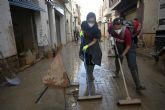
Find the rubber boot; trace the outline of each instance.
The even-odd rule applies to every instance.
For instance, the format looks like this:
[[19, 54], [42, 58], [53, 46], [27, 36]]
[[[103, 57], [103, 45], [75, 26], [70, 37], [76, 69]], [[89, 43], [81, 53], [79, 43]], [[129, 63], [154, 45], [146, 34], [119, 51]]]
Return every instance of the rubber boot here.
[[[115, 61], [116, 70], [114, 75], [113, 78], [119, 78], [120, 64], [119, 66], [118, 58], [116, 56]], [[121, 60], [122, 62], [122, 59]]]
[[116, 70], [113, 76], [113, 78], [119, 78], [119, 72], [120, 71]]
[[136, 89], [137, 91], [141, 90], [145, 90], [145, 87], [141, 85], [138, 73], [137, 69], [132, 71], [131, 70], [132, 77], [136, 86]]
[[94, 68], [94, 65], [88, 65], [87, 68], [87, 76], [90, 82], [94, 80], [93, 72]]

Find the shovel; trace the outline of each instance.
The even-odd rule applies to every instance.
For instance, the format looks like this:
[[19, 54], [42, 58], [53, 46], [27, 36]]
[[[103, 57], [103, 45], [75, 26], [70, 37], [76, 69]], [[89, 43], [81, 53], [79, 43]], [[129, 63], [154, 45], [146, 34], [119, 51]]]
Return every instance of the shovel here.
[[5, 79], [9, 85], [15, 86], [19, 85], [21, 81], [16, 75], [16, 74], [11, 71], [10, 72], [9, 66], [7, 62], [4, 57], [4, 56], [0, 50], [0, 55], [2, 59], [2, 60], [6, 67], [5, 67], [7, 70], [7, 72], [8, 70], [11, 76], [11, 78], [8, 77], [4, 75], [4, 73], [1, 74]]

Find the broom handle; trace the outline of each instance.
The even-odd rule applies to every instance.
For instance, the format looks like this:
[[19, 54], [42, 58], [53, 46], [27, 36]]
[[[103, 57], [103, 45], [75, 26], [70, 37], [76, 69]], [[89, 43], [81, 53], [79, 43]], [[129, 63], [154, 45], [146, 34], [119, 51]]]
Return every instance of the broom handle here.
[[[129, 94], [126, 82], [125, 77], [122, 66], [120, 58], [118, 58], [118, 60], [120, 68], [122, 75], [123, 80], [126, 93], [128, 99], [131, 99]], [[115, 41], [114, 45], [115, 43], [116, 54], [119, 55], [117, 45], [116, 47], [116, 42], [114, 38], [114, 43]]]
[[[86, 53], [87, 52], [83, 51], [84, 57], [84, 64], [86, 72], [87, 85], [88, 95], [89, 97], [91, 95], [90, 84], [87, 71], [87, 66], [86, 57]], [[85, 41], [83, 37], [82, 41], [83, 47], [85, 45]]]
[[90, 84], [88, 76], [87, 69], [86, 56], [84, 51], [84, 62], [86, 73], [86, 75], [87, 79], [86, 77], [87, 81], [87, 85], [88, 95], [90, 96], [91, 95], [90, 88]]

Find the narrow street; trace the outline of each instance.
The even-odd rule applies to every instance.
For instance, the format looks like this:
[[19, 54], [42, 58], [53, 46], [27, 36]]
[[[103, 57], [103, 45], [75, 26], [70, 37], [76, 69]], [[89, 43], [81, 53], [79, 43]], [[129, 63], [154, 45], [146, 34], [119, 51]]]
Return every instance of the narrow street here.
[[[161, 110], [165, 110], [164, 106], [165, 104], [164, 100], [165, 96], [165, 76], [162, 75], [157, 68], [157, 66], [151, 58], [138, 56], [139, 71], [142, 83], [148, 88], [140, 94], [135, 92], [135, 89], [133, 81], [127, 66], [127, 62], [124, 61], [123, 65], [126, 76], [127, 82], [131, 96], [134, 98], [139, 98], [143, 101], [141, 106], [116, 106], [118, 99], [125, 99], [125, 92], [123, 88], [123, 85], [121, 77], [118, 79], [113, 79], [112, 75], [115, 69], [114, 62], [114, 58], [107, 58], [107, 43], [102, 41], [101, 45], [103, 54], [102, 65], [101, 67], [96, 66], [94, 72], [95, 80], [92, 87], [92, 94], [102, 94], [104, 99], [100, 100], [86, 101], [81, 102], [77, 102], [72, 95], [67, 94], [66, 98], [66, 102], [65, 104], [64, 94], [62, 89], [53, 88], [49, 88], [41, 99], [36, 105], [35, 101], [40, 93], [44, 88], [44, 86], [41, 80], [43, 76], [47, 71], [53, 59], [44, 59], [38, 63], [31, 67], [20, 73], [19, 72], [19, 76], [22, 82], [20, 86], [10, 87], [0, 87], [0, 104], [1, 110], [65, 110], [65, 106], [67, 110], [157, 110], [155, 109]], [[83, 62], [81, 62], [78, 55], [79, 49], [79, 45], [74, 43], [70, 43], [63, 48], [62, 55], [63, 61], [69, 77], [71, 81], [76, 83], [79, 82], [79, 95], [83, 95], [86, 94], [86, 77]], [[68, 91], [74, 89], [74, 87], [66, 89]]]
[[[130, 0], [0, 0], [0, 86], [0, 110], [165, 110], [165, 24], [165, 0], [132, 0], [130, 3]], [[117, 73], [121, 65], [115, 66], [115, 56], [122, 60], [124, 58], [122, 66], [126, 81], [123, 78], [123, 74], [119, 73], [119, 77], [114, 79], [115, 69]], [[97, 98], [96, 95], [100, 95], [101, 99], [79, 101], [79, 97], [83, 96]], [[120, 106], [118, 102], [122, 100], [128, 104], [135, 104], [136, 102], [140, 105], [130, 105]], [[113, 50], [110, 45], [116, 45], [117, 48], [115, 52], [116, 56], [111, 55]], [[81, 55], [85, 62], [79, 60]], [[141, 84], [139, 83], [138, 74], [139, 74]], [[124, 56], [127, 55], [128, 63]], [[81, 44], [81, 52], [79, 50]], [[92, 82], [88, 83], [88, 79]], [[140, 100], [130, 100], [132, 99], [138, 99]], [[95, 65], [102, 65], [100, 66], [93, 66]], [[146, 89], [143, 91], [136, 91]], [[127, 83], [128, 91], [126, 87]]]
[[[133, 98], [139, 98], [143, 101], [141, 106], [130, 106], [120, 107], [116, 105], [119, 99], [124, 99], [125, 97], [125, 93], [122, 82], [121, 77], [118, 79], [114, 79], [112, 76], [115, 69], [114, 60], [114, 58], [108, 58], [107, 55], [107, 43], [103, 42], [101, 46], [102, 46], [103, 56], [102, 63], [102, 67], [95, 67], [94, 73], [95, 79], [95, 81], [92, 87], [93, 90], [92, 93], [100, 94], [104, 95], [102, 100], [90, 101], [78, 102], [76, 108], [76, 110], [154, 110], [158, 109], [160, 110], [164, 110], [164, 104], [165, 104], [163, 100], [165, 96], [165, 86], [164, 81], [165, 77], [158, 71], [157, 66], [153, 60], [147, 57], [142, 57], [138, 56], [138, 60], [139, 72], [142, 83], [146, 86], [146, 90], [140, 94], [135, 92], [135, 89], [131, 74], [130, 73], [126, 61], [124, 61], [123, 65], [124, 71], [126, 75], [126, 78], [130, 93]], [[78, 74], [78, 79], [74, 79], [77, 81], [78, 80], [80, 84], [80, 85], [79, 95], [83, 95], [86, 94], [86, 82], [85, 71], [83, 65], [83, 63], [79, 63], [77, 64], [81, 64], [77, 67], [79, 71]], [[73, 49], [77, 51], [78, 53], [78, 49]], [[71, 74], [73, 75], [71, 76], [77, 76], [75, 75]], [[77, 70], [76, 73], [74, 74], [77, 74]]]

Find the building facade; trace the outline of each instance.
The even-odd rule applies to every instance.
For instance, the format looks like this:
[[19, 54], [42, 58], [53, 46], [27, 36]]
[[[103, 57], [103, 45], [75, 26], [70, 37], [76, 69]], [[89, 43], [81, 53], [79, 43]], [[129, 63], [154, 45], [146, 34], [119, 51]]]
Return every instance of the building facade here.
[[72, 15], [73, 17], [72, 10], [72, 1], [70, 0], [69, 3], [65, 4], [66, 9], [65, 7], [66, 17], [66, 38], [67, 42], [68, 42], [72, 41], [73, 31], [72, 21], [73, 23]]
[[[144, 40], [145, 41], [147, 46], [149, 47], [153, 47], [154, 45], [155, 40], [156, 32], [158, 29], [158, 23], [159, 21], [158, 16], [159, 4], [159, 0], [144, 0], [141, 4], [143, 7], [144, 5], [143, 18], [142, 16], [143, 22], [142, 20], [143, 26], [143, 31], [142, 29], [143, 33], [142, 32]], [[140, 10], [140, 7], [139, 8]]]
[[157, 28], [158, 30], [158, 8], [159, 0], [132, 0], [130, 3], [130, 0], [108, 0], [113, 4], [110, 7], [111, 10], [116, 10], [120, 17], [122, 17], [127, 20], [133, 20], [134, 18], [138, 18], [142, 25], [142, 32], [141, 34], [145, 43], [147, 47], [152, 47], [154, 44], [154, 40], [156, 33]]
[[73, 21], [73, 31], [77, 29], [78, 30], [82, 29], [81, 28], [80, 24], [81, 26], [81, 18], [80, 7], [81, 9], [80, 5], [75, 1], [77, 0], [73, 0], [72, 5], [72, 9], [73, 19], [72, 17]]
[[[71, 39], [72, 25], [72, 7], [70, 2], [72, 2], [69, 0], [1, 0], [0, 3], [0, 14], [4, 16], [0, 16], [0, 50], [11, 65], [16, 65], [17, 67], [26, 65], [26, 54], [30, 52], [31, 56], [33, 56], [35, 60], [36, 59], [41, 58], [44, 54], [46, 51], [55, 50], [62, 45], [65, 45]], [[2, 59], [1, 55], [0, 59]]]
[[116, 6], [119, 1], [120, 0], [103, 0], [100, 6], [99, 13], [99, 17], [98, 22], [99, 20], [98, 24], [99, 22], [99, 26], [101, 30], [102, 36], [107, 37], [109, 36], [108, 31], [108, 24], [114, 20], [112, 19], [114, 19], [118, 16], [120, 15], [116, 12], [118, 11], [112, 10], [114, 6]]

